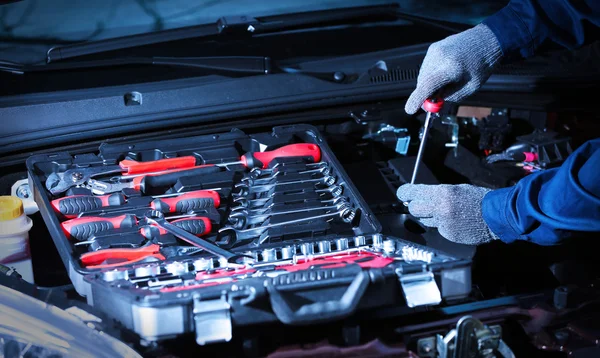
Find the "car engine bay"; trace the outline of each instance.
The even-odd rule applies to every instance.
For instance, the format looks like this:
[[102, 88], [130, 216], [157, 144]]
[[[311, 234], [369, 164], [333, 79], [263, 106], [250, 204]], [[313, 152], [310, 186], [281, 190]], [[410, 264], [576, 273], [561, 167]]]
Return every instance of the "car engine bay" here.
[[[286, 357], [348, 355], [441, 357], [473, 344], [461, 329], [467, 326], [479, 333], [480, 342], [491, 342], [492, 350], [521, 357], [594, 356], [598, 353], [597, 282], [599, 266], [587, 237], [558, 246], [541, 247], [524, 241], [508, 245], [497, 241], [476, 247], [452, 243], [414, 218], [394, 194], [399, 186], [410, 181], [425, 115], [407, 116], [400, 101], [378, 102], [198, 126], [191, 126], [38, 150], [24, 162], [6, 166], [0, 184], [3, 194], [19, 196], [34, 224], [29, 232], [29, 248], [35, 285], [24, 283], [13, 270], [2, 276], [2, 284], [61, 307], [77, 306], [102, 319], [94, 327], [121, 340], [146, 357], [187, 356], [210, 353], [232, 356]], [[597, 137], [600, 127], [593, 113], [573, 111], [544, 112], [525, 108], [447, 106], [433, 121], [416, 184], [471, 184], [493, 189], [510, 186], [528, 174], [556, 167], [584, 141]], [[150, 168], [139, 164], [152, 161]]]

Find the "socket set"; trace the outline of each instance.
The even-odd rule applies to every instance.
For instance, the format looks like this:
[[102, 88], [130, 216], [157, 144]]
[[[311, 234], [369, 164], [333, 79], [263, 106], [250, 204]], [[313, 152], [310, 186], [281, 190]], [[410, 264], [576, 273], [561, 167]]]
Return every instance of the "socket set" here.
[[[89, 304], [105, 312], [148, 342], [170, 338], [194, 331], [199, 345], [231, 340], [234, 327], [279, 322], [299, 325], [338, 320], [361, 310], [400, 305], [411, 307], [439, 304], [445, 299], [466, 297], [470, 291], [470, 263], [393, 237], [382, 236], [380, 225], [317, 130], [307, 124], [273, 128], [271, 133], [248, 134], [236, 129], [223, 133], [193, 137], [120, 144], [102, 144], [97, 153], [73, 155], [66, 152], [32, 156], [27, 162], [30, 184], [35, 199], [77, 292], [87, 298]], [[299, 293], [310, 302], [299, 306], [289, 297]], [[257, 314], [255, 303], [267, 308]], [[322, 295], [325, 286], [330, 294]]]

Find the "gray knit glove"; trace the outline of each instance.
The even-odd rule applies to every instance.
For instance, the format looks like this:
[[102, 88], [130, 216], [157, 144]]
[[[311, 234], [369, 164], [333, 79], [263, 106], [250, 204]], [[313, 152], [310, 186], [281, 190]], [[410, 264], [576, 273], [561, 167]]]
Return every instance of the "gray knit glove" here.
[[475, 27], [432, 44], [429, 48], [422, 64], [417, 81], [417, 86], [407, 101], [404, 110], [409, 114], [415, 114], [426, 99], [438, 95], [443, 96], [446, 101], [458, 102], [477, 91], [490, 76], [494, 68], [499, 62], [502, 56], [502, 49], [494, 33], [484, 23]]
[[499, 238], [490, 231], [482, 216], [482, 201], [485, 195], [490, 189], [465, 184], [457, 185], [439, 185], [405, 184], [398, 189], [397, 196], [401, 201], [409, 203], [408, 208], [410, 213], [419, 219], [422, 224], [428, 227], [437, 227], [440, 234], [445, 238], [453, 242], [470, 245], [479, 245]]

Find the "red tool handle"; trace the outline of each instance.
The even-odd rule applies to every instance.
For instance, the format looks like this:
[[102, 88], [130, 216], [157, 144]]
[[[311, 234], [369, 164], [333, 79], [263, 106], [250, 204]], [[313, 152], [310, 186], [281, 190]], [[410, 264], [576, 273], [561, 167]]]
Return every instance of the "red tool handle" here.
[[212, 164], [207, 164], [205, 165], [196, 166], [185, 168], [169, 170], [154, 174], [150, 174], [133, 178], [132, 182], [133, 184], [132, 188], [144, 192], [150, 188], [157, 188], [167, 186], [171, 186], [175, 184], [179, 178], [186, 176], [191, 176], [211, 174], [221, 171], [222, 169]]
[[441, 109], [443, 107], [444, 101], [441, 97], [438, 97], [434, 98], [430, 98], [425, 101], [422, 106], [423, 109], [428, 112], [433, 113], [438, 113]]
[[61, 224], [63, 231], [67, 237], [82, 241], [91, 237], [98, 233], [121, 228], [130, 228], [139, 224], [135, 215], [127, 214], [114, 217], [84, 217], [67, 220]]
[[146, 173], [151, 173], [177, 169], [189, 168], [196, 165], [196, 157], [192, 156], [185, 156], [181, 157], [171, 158], [152, 161], [142, 162], [131, 160], [124, 160], [119, 163], [120, 167], [124, 170], [123, 175], [141, 174]]
[[197, 190], [199, 191], [194, 191], [170, 198], [155, 199], [150, 205], [152, 209], [160, 211], [164, 213], [185, 213], [201, 209], [205, 209], [211, 207], [220, 207], [220, 196], [216, 191], [210, 190]]
[[[137, 248], [118, 248], [106, 249], [82, 254], [80, 258], [82, 265], [88, 269], [114, 267], [133, 263], [144, 259], [148, 257], [155, 257], [161, 260], [165, 259], [163, 255], [160, 252], [160, 246], [156, 244], [151, 244], [149, 245]], [[104, 264], [103, 263], [108, 260], [118, 260], [119, 262]]]
[[260, 168], [266, 169], [271, 161], [277, 158], [288, 157], [311, 157], [314, 162], [319, 162], [321, 159], [321, 152], [318, 145], [309, 143], [302, 143], [300, 144], [293, 144], [284, 146], [275, 150], [263, 152], [249, 152], [242, 156], [241, 159], [243, 165], [249, 168], [259, 167]]
[[62, 198], [56, 199], [51, 202], [51, 205], [56, 212], [62, 214], [66, 218], [74, 218], [83, 212], [94, 210], [104, 207], [122, 205], [126, 203], [126, 199], [124, 195], [120, 193], [112, 193], [114, 194], [100, 196], [82, 195], [67, 196]]

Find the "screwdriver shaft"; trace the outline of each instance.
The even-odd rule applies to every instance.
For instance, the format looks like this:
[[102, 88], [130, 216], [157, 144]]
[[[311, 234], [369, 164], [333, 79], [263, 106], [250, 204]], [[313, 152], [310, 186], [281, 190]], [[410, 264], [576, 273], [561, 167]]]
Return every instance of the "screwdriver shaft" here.
[[220, 167], [224, 167], [236, 165], [242, 165], [244, 164], [243, 161], [234, 161], [236, 162], [219, 163], [213, 164], [216, 166]]
[[431, 116], [432, 116], [431, 112], [427, 112], [422, 135], [414, 167], [410, 184], [414, 184], [416, 179], [416, 178], [422, 158], [426, 143], [431, 122]]

